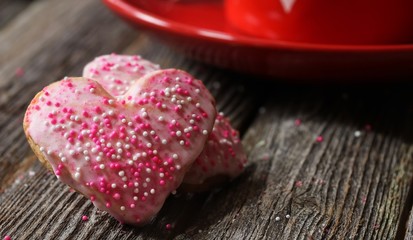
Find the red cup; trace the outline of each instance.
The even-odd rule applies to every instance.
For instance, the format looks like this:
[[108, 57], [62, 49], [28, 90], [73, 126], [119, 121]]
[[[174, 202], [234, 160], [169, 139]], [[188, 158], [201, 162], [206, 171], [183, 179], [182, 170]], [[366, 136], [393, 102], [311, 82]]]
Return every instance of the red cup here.
[[225, 0], [226, 17], [233, 26], [243, 32], [255, 36], [277, 40], [325, 44], [340, 44], [353, 45], [376, 44], [400, 44], [413, 43], [413, 0]]

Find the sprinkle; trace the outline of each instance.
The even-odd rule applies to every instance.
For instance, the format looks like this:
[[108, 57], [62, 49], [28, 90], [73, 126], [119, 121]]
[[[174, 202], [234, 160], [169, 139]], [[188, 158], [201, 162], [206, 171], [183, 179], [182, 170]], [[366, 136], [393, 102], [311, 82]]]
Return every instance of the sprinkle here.
[[324, 138], [322, 136], [318, 136], [316, 139], [317, 142], [323, 142]]
[[302, 122], [301, 119], [296, 119], [294, 122], [295, 126], [300, 126]]
[[288, 220], [290, 217], [290, 215], [288, 214], [285, 216]]
[[89, 220], [88, 216], [84, 215], [82, 217], [82, 221], [88, 221]]
[[15, 74], [17, 77], [21, 77], [24, 76], [25, 72], [23, 68], [21, 67], [20, 67], [16, 69]]
[[4, 240], [11, 240], [11, 237], [7, 235], [4, 237]]
[[172, 225], [168, 223], [169, 224], [165, 224], [167, 225], [165, 226], [167, 230], [171, 230], [172, 229]]
[[361, 132], [359, 131], [355, 131], [354, 134], [355, 137], [357, 138], [361, 136]]
[[275, 221], [280, 221], [280, 217], [278, 215], [275, 219]]

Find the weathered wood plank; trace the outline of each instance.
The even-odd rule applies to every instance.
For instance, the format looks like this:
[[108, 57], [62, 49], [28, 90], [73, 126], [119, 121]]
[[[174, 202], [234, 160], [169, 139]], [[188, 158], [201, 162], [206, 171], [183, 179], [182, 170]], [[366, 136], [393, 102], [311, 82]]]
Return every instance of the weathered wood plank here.
[[[357, 90], [351, 89], [350, 95], [344, 99], [340, 97], [341, 91], [329, 88], [319, 89], [310, 87], [299, 90], [295, 87], [279, 88], [273, 87], [276, 97], [272, 98], [265, 107], [265, 113], [259, 116], [248, 131], [244, 140], [245, 145], [249, 147], [251, 165], [244, 178], [212, 199], [188, 229], [184, 237], [192, 239], [383, 239], [393, 239], [397, 236], [403, 237], [403, 212], [410, 210], [411, 200], [408, 193], [412, 182], [412, 115], [410, 94], [402, 91], [409, 86], [397, 88], [373, 88]], [[369, 131], [363, 129], [367, 123], [374, 127]], [[296, 119], [302, 119], [302, 124], [298, 126], [294, 123]], [[323, 141], [316, 141], [318, 136], [323, 136]]]
[[0, 32], [2, 28], [3, 28], [11, 21], [17, 16], [29, 5], [34, 1], [32, 0], [3, 0], [1, 1], [0, 2]]

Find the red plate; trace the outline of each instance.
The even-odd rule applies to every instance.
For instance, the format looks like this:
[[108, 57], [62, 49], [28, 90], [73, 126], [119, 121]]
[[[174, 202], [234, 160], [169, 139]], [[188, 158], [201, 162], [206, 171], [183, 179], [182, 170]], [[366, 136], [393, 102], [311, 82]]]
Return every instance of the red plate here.
[[219, 0], [103, 0], [108, 7], [132, 24], [150, 30], [176, 49], [182, 51], [190, 57], [216, 66], [241, 72], [268, 76], [274, 78], [299, 80], [303, 81], [320, 80], [364, 81], [369, 80], [393, 80], [408, 79], [413, 77], [413, 44], [391, 45], [339, 45], [311, 44], [270, 40], [244, 35], [229, 26], [224, 16], [223, 3]]

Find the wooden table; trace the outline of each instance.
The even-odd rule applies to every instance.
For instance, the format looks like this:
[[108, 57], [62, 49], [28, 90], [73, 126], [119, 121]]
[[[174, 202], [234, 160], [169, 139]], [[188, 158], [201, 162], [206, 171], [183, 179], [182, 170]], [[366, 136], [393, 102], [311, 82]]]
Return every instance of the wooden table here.
[[[183, 57], [147, 35], [133, 29], [113, 15], [97, 0], [0, 0], [0, 240], [8, 235], [15, 239], [292, 239], [413, 239], [413, 215], [410, 215], [413, 201], [413, 131], [413, 96], [411, 83], [399, 83], [391, 78], [388, 84], [344, 85], [301, 85], [269, 81], [220, 70]], [[169, 198], [153, 224], [140, 228], [123, 226], [107, 214], [99, 211], [88, 200], [61, 183], [37, 161], [26, 141], [22, 128], [22, 118], [29, 101], [44, 86], [65, 76], [79, 76], [84, 65], [96, 56], [112, 52], [138, 54], [160, 64], [163, 68], [172, 67], [183, 69], [202, 79], [217, 99], [218, 108], [229, 116], [235, 126], [241, 130], [245, 148], [249, 156], [250, 163], [242, 176], [218, 190], [192, 195], [180, 193]], [[89, 216], [88, 222], [80, 220], [83, 215]], [[172, 230], [166, 230], [166, 224], [172, 224]]]

